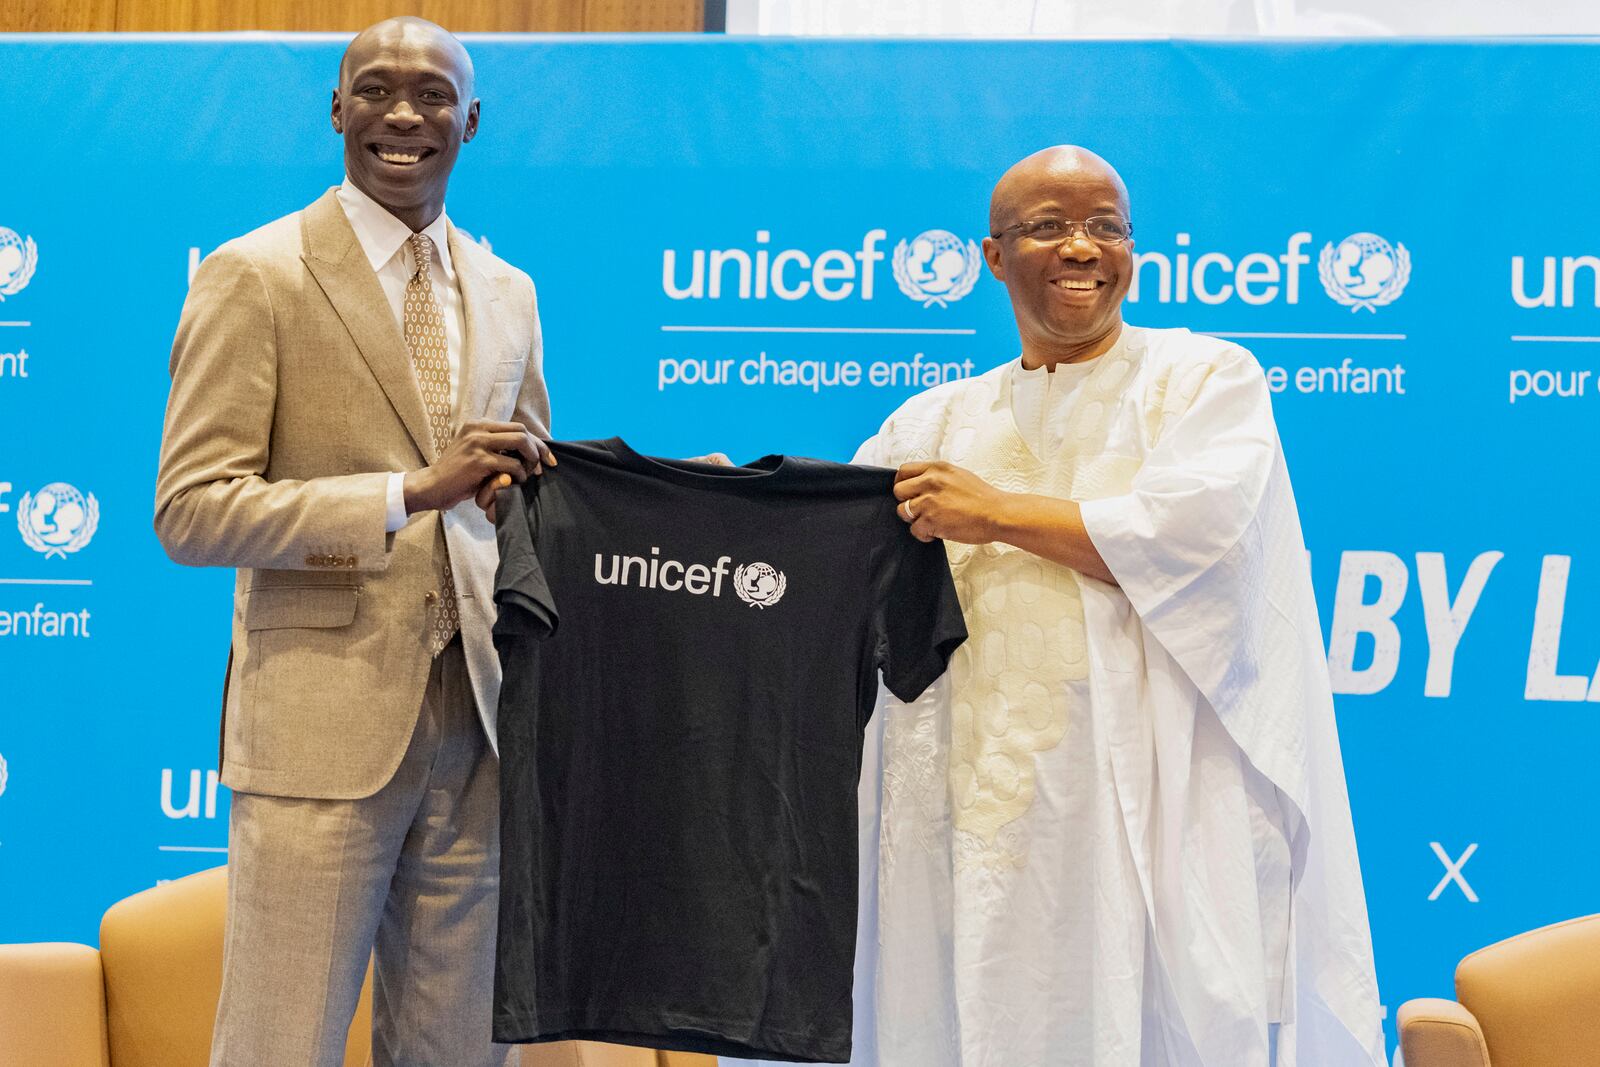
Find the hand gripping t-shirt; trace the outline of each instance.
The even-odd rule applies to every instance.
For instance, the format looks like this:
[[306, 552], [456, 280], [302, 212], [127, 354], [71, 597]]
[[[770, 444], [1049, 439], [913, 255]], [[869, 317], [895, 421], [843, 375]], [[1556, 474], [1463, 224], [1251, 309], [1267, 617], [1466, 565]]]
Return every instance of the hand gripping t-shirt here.
[[901, 699], [912, 700], [940, 676], [966, 632], [942, 543], [917, 541], [895, 514], [892, 471], [777, 455], [736, 468], [648, 458], [613, 440], [553, 444], [559, 465], [498, 496], [497, 647], [504, 674], [499, 710], [502, 807], [500, 915], [494, 999], [494, 1037], [506, 1043], [583, 1038], [666, 1049], [808, 1061], [843, 1062], [850, 1058], [857, 885], [856, 782], [879, 677]]

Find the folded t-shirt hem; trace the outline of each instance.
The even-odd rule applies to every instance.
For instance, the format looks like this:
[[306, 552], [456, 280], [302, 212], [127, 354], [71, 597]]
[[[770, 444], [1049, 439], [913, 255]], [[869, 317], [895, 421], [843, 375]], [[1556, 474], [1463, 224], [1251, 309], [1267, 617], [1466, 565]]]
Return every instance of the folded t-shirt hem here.
[[727, 1036], [741, 1028], [721, 1020], [696, 1019], [672, 1025], [661, 1022], [658, 1018], [642, 1019], [625, 1014], [609, 1013], [604, 1020], [588, 1021], [582, 1013], [540, 1013], [537, 1024], [521, 1014], [496, 1012], [493, 1021], [493, 1040], [505, 1044], [530, 1044], [569, 1040], [590, 1040], [662, 1050], [795, 1062], [847, 1063], [851, 1056], [851, 1040], [817, 1040], [813, 1032], [765, 1027], [754, 1038], [742, 1039]]

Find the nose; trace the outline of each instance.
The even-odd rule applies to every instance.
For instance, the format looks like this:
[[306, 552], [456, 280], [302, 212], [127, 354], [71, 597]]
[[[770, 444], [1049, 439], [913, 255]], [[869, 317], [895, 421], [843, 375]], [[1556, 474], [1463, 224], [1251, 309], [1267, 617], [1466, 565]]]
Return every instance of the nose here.
[[392, 125], [409, 129], [414, 128], [422, 123], [422, 118], [410, 105], [404, 97], [397, 97], [393, 106], [385, 117], [386, 121]]
[[1058, 247], [1058, 253], [1064, 261], [1068, 259], [1082, 262], [1098, 259], [1100, 252], [1098, 246], [1080, 229], [1067, 240], [1062, 242]]

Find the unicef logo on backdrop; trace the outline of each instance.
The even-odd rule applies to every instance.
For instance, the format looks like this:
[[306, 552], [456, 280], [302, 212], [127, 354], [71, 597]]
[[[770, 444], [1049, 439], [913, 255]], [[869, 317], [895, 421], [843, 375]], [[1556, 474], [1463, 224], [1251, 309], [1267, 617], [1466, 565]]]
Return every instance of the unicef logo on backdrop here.
[[90, 542], [98, 525], [99, 513], [98, 503], [93, 494], [84, 494], [68, 483], [50, 483], [36, 492], [21, 496], [18, 509], [18, 525], [22, 538], [28, 546], [50, 558], [77, 552]]
[[970, 239], [965, 242], [948, 231], [935, 229], [923, 232], [908, 242], [902, 239], [894, 250], [892, 264], [893, 274], [900, 289], [910, 299], [921, 301], [925, 308], [937, 304], [942, 307], [959, 300], [972, 291], [983, 263], [980, 247]]
[[25, 238], [11, 229], [0, 227], [0, 303], [8, 296], [14, 295], [26, 287], [34, 273], [37, 261], [37, 249], [32, 237]]
[[781, 572], [762, 561], [736, 567], [733, 577], [734, 588], [738, 597], [748, 605], [763, 608], [776, 604], [786, 591], [786, 576]]
[[1319, 279], [1330, 298], [1354, 312], [1362, 308], [1375, 313], [1376, 307], [1389, 305], [1402, 294], [1408, 282], [1411, 266], [1409, 253], [1402, 243], [1392, 244], [1382, 236], [1365, 232], [1350, 235], [1336, 245], [1331, 242], [1325, 245], [1318, 262]]

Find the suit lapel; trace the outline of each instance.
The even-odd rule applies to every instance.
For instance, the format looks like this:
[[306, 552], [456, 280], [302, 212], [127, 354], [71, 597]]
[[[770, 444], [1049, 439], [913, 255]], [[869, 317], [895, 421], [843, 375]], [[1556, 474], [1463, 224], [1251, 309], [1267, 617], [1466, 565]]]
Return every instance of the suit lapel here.
[[436, 457], [426, 412], [408, 349], [382, 288], [332, 190], [306, 208], [302, 216], [303, 260], [334, 308], [427, 463], [433, 463]]
[[477, 248], [462, 248], [471, 241], [452, 224], [448, 230], [452, 261], [461, 295], [465, 328], [463, 347], [460, 414], [456, 429], [462, 422], [483, 417], [486, 411], [499, 355], [507, 350], [495, 311], [500, 295], [499, 279], [481, 270], [476, 261]]

